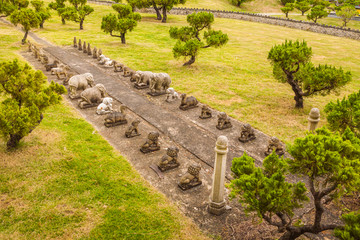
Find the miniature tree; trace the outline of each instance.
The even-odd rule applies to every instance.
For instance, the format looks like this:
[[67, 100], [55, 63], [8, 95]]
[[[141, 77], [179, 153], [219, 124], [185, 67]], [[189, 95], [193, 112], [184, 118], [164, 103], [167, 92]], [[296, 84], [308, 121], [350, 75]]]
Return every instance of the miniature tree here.
[[2, 0], [0, 3], [0, 14], [5, 14], [0, 16], [1, 17], [6, 17], [12, 14], [15, 10], [19, 10], [23, 8], [27, 8], [29, 4], [29, 1], [27, 0]]
[[285, 12], [286, 18], [288, 18], [288, 14], [289, 12], [294, 10], [294, 4], [292, 3], [286, 3], [285, 7], [282, 7], [281, 10], [284, 14]]
[[10, 16], [10, 20], [15, 26], [18, 24], [22, 25], [22, 27], [25, 33], [23, 38], [22, 40], [22, 44], [25, 44], [28, 33], [31, 29], [31, 28], [35, 28], [39, 26], [40, 22], [40, 20], [37, 14], [31, 9], [21, 9], [13, 12]]
[[[137, 21], [141, 21], [141, 15], [138, 13], [133, 13], [132, 8], [130, 5], [116, 4], [112, 5], [113, 9], [118, 12], [118, 16], [117, 17], [113, 14], [109, 14], [103, 17], [101, 27], [102, 30], [107, 33], [111, 33], [109, 34], [114, 37], [121, 37], [121, 41], [124, 45], [126, 43], [125, 39], [125, 35], [128, 31], [132, 31], [137, 25]], [[118, 32], [121, 34], [119, 35], [114, 35], [113, 32]]]
[[61, 16], [63, 16], [65, 19], [70, 20], [76, 22], [80, 24], [80, 30], [83, 30], [83, 24], [86, 16], [90, 15], [94, 10], [90, 5], [86, 5], [87, 1], [88, 0], [69, 0], [69, 2], [72, 6], [70, 7], [66, 7], [64, 11]]
[[[212, 13], [204, 12], [200, 12], [198, 13], [194, 13], [187, 16], [187, 21], [190, 25], [190, 27], [180, 27], [182, 28], [174, 27], [170, 27], [170, 37], [178, 40], [173, 49], [174, 58], [178, 58], [182, 56], [191, 56], [190, 60], [184, 64], [184, 66], [193, 64], [200, 49], [212, 47], [220, 47], [226, 44], [228, 40], [227, 34], [223, 34], [221, 30], [217, 31], [211, 29], [211, 25], [212, 25], [214, 21], [214, 17]], [[203, 29], [207, 29], [204, 33], [204, 39], [207, 45], [201, 40], [200, 35], [200, 31], [205, 30]]]
[[153, 0], [153, 6], [157, 6], [155, 5], [161, 6], [160, 9], [162, 9], [162, 22], [165, 23], [167, 19], [167, 11], [171, 10], [175, 5], [181, 4], [185, 4], [186, 0]]
[[16, 147], [22, 138], [32, 132], [40, 123], [43, 118], [43, 112], [45, 108], [58, 102], [62, 99], [60, 95], [66, 92], [65, 88], [62, 86], [53, 82], [49, 85], [45, 86], [46, 78], [41, 71], [35, 71], [27, 64], [21, 65], [16, 58], [14, 61], [0, 63], [0, 93], [3, 100], [0, 105], [0, 133], [7, 142], [7, 148], [12, 149]]
[[58, 14], [61, 18], [62, 24], [66, 24], [65, 17], [63, 16], [63, 12], [64, 13], [66, 9], [65, 10], [66, 5], [65, 4], [66, 0], [55, 0], [55, 2], [53, 2], [49, 3], [49, 7], [54, 10], [56, 10]]
[[241, 5], [242, 4], [246, 2], [249, 2], [253, 0], [229, 0], [231, 4], [236, 5], [234, 6], [240, 7]]
[[[294, 143], [288, 150], [294, 159], [287, 159], [279, 158], [274, 152], [265, 158], [262, 167], [255, 167], [254, 160], [245, 154], [241, 157], [233, 159], [231, 169], [235, 176], [230, 185], [232, 197], [239, 197], [239, 201], [245, 206], [245, 211], [254, 213], [269, 224], [277, 227], [279, 232], [284, 232], [280, 240], [292, 240], [306, 233], [316, 234], [326, 230], [332, 230], [336, 228], [343, 229], [343, 225], [335, 223], [331, 224], [323, 224], [324, 202], [325, 197], [329, 201], [341, 196], [346, 191], [350, 192], [359, 187], [360, 171], [360, 141], [349, 129], [341, 136], [324, 129], [318, 129], [315, 134], [311, 133], [302, 139], [296, 139]], [[313, 224], [302, 224], [294, 213], [295, 209], [303, 207], [303, 203], [309, 200], [306, 194], [308, 191], [303, 182], [291, 183], [285, 180], [289, 173], [298, 175], [309, 183], [312, 204], [315, 209]]]
[[44, 7], [44, 2], [40, 0], [32, 0], [31, 3], [35, 9], [36, 12], [40, 21], [39, 25], [41, 29], [42, 27], [43, 29], [43, 25], [45, 21], [51, 17], [51, 15], [49, 9]]
[[284, 6], [288, 3], [293, 3], [296, 1], [294, 0], [280, 0], [281, 4]]
[[325, 6], [321, 4], [319, 5], [317, 5], [312, 8], [311, 8], [310, 12], [307, 16], [307, 19], [310, 20], [311, 20], [316, 23], [318, 19], [327, 17], [328, 16], [328, 12], [325, 10]]
[[341, 7], [340, 10], [336, 11], [336, 15], [340, 17], [342, 17], [341, 18], [343, 22], [343, 26], [346, 27], [347, 23], [354, 17], [358, 15], [358, 13], [355, 8], [354, 6], [344, 5], [346, 6]]
[[329, 124], [329, 128], [334, 131], [338, 131], [342, 133], [349, 127], [356, 135], [360, 137], [360, 91], [349, 95], [347, 99], [345, 97], [340, 101], [339, 99], [335, 102], [330, 102], [326, 105], [324, 110], [327, 114], [327, 121]]
[[297, 1], [295, 4], [295, 8], [299, 10], [300, 11], [301, 11], [303, 17], [304, 15], [304, 13], [311, 9], [311, 6], [309, 2], [305, 0], [301, 1]]
[[341, 68], [337, 69], [334, 67], [326, 65], [320, 65], [316, 67], [310, 62], [312, 53], [312, 51], [305, 41], [301, 42], [297, 41], [286, 41], [282, 44], [273, 46], [268, 55], [268, 58], [273, 66], [273, 72], [274, 76], [278, 81], [289, 84], [295, 94], [294, 100], [296, 101], [295, 108], [303, 108], [303, 98], [308, 96], [320, 94], [325, 95], [329, 94], [333, 91], [337, 91], [343, 86], [351, 80], [351, 76], [350, 72], [344, 72]]

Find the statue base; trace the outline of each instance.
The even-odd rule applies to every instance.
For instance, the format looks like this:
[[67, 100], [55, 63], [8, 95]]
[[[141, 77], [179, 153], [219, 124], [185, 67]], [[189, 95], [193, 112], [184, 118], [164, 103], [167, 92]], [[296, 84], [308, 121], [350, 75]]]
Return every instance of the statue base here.
[[253, 140], [257, 138], [254, 136], [252, 136], [248, 138], [243, 138], [239, 137], [238, 140], [243, 143], [245, 143]]
[[224, 201], [220, 203], [215, 203], [217, 202], [210, 201], [210, 202], [208, 206], [208, 212], [215, 215], [220, 215], [224, 213], [226, 209], [226, 202]]
[[136, 84], [135, 82], [134, 87], [137, 89], [145, 89], [149, 87], [149, 85], [141, 84]]
[[[130, 79], [130, 82], [135, 82], [137, 80], [133, 79]], [[125, 77], [130, 77], [130, 74], [126, 75], [122, 75]]]
[[222, 130], [230, 128], [232, 128], [232, 125], [231, 124], [228, 124], [224, 125], [221, 129], [217, 124], [216, 127], [217, 129]]
[[180, 165], [179, 163], [175, 163], [173, 164], [169, 164], [165, 166], [162, 167], [158, 165], [158, 167], [162, 173], [163, 172], [173, 169], [174, 169], [180, 166]]
[[179, 183], [178, 185], [181, 190], [185, 191], [189, 189], [193, 188], [202, 184], [202, 181], [198, 181], [198, 182], [186, 184], [183, 184]]
[[207, 119], [212, 117], [212, 115], [208, 116], [199, 116], [200, 119]]
[[88, 51], [88, 54], [89, 56], [93, 54], [92, 53]]
[[119, 70], [115, 69], [114, 72], [122, 72], [122, 70]]
[[[72, 95], [69, 95], [69, 98], [73, 100], [78, 99], [82, 98], [81, 97], [80, 95], [74, 95], [76, 96]], [[79, 104], [79, 106], [80, 106], [80, 105]]]
[[83, 109], [95, 107], [97, 107], [98, 104], [97, 103], [89, 104], [86, 102], [80, 102], [79, 105], [80, 108]]
[[120, 125], [127, 124], [127, 120], [121, 120], [123, 121], [114, 122], [116, 123], [111, 123], [105, 122], [104, 125], [109, 128], [110, 127], [112, 127]]
[[146, 148], [141, 148], [140, 151], [145, 154], [146, 153], [148, 153], [160, 150], [160, 146], [156, 147], [152, 147]]
[[125, 136], [128, 138], [137, 137], [135, 136], [139, 136], [142, 134], [126, 134], [125, 132]]
[[179, 106], [180, 109], [184, 111], [198, 107], [199, 106], [195, 105], [193, 106], [189, 106], [187, 107], [183, 106]]
[[167, 93], [165, 91], [161, 91], [159, 92], [148, 92], [147, 94], [151, 95], [152, 96], [159, 96], [164, 95]]

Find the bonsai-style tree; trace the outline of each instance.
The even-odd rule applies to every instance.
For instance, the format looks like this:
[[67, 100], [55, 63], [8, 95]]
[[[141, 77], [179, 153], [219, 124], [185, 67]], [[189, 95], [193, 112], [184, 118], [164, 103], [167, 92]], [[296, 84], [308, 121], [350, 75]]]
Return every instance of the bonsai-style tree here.
[[349, 128], [360, 138], [360, 91], [349, 95], [347, 99], [345, 97], [340, 101], [339, 99], [335, 102], [330, 102], [326, 105], [324, 110], [327, 114], [327, 121], [329, 124], [329, 128], [334, 131], [338, 131], [341, 133], [345, 132], [346, 129]]
[[27, 8], [29, 4], [29, 1], [27, 0], [2, 0], [0, 3], [0, 14], [4, 14], [0, 16], [1, 17], [6, 17], [10, 15], [16, 10], [19, 10], [23, 8]]
[[57, 11], [58, 14], [61, 18], [62, 24], [66, 24], [65, 17], [63, 16], [63, 12], [64, 13], [66, 9], [65, 10], [66, 5], [65, 4], [66, 0], [55, 0], [55, 2], [52, 2], [48, 4], [49, 8], [50, 8]]
[[295, 4], [295, 8], [299, 10], [300, 11], [301, 11], [303, 17], [304, 15], [304, 13], [311, 9], [311, 5], [310, 4], [307, 0], [302, 0], [304, 1], [297, 1]]
[[320, 65], [316, 67], [310, 62], [312, 54], [312, 50], [305, 41], [301, 42], [297, 41], [286, 41], [282, 44], [273, 46], [268, 55], [268, 58], [273, 66], [273, 72], [274, 76], [278, 81], [289, 84], [295, 94], [294, 100], [296, 101], [295, 108], [303, 108], [303, 98], [309, 96], [318, 94], [325, 95], [329, 94], [333, 91], [337, 91], [343, 86], [351, 80], [351, 76], [350, 72], [344, 72], [341, 68], [337, 69], [334, 67], [326, 65]]
[[[112, 6], [114, 10], [118, 12], [118, 17], [114, 14], [109, 14], [103, 17], [102, 21], [101, 28], [105, 33], [110, 33], [111, 36], [116, 37], [121, 37], [121, 41], [124, 45], [126, 43], [125, 39], [125, 35], [128, 31], [132, 31], [137, 25], [137, 21], [141, 21], [141, 15], [138, 13], [133, 13], [132, 8], [130, 5], [117, 4], [113, 4]], [[114, 35], [113, 32], [118, 32], [121, 34], [119, 35]]]
[[73, 6], [69, 7], [66, 7], [64, 11], [61, 15], [63, 17], [67, 20], [70, 20], [76, 22], [80, 24], [80, 30], [83, 30], [83, 24], [86, 16], [90, 15], [94, 10], [90, 5], [86, 5], [87, 1], [88, 0], [69, 0], [69, 3]]
[[294, 10], [294, 4], [292, 3], [286, 3], [285, 7], [282, 7], [281, 10], [284, 14], [285, 12], [286, 18], [288, 18], [288, 14], [289, 12]]
[[16, 58], [14, 61], [0, 63], [0, 97], [1, 95], [3, 100], [0, 105], [0, 134], [7, 142], [7, 148], [12, 149], [16, 147], [22, 138], [30, 133], [38, 126], [43, 118], [43, 112], [45, 108], [58, 102], [62, 99], [60, 95], [66, 92], [65, 88], [62, 86], [53, 82], [49, 85], [46, 85], [46, 78], [41, 71], [35, 71], [27, 64], [21, 65]]
[[316, 23], [318, 19], [327, 17], [328, 16], [328, 12], [326, 10], [324, 5], [320, 4], [321, 5], [317, 5], [311, 8], [310, 12], [307, 16], [307, 19], [310, 20], [311, 20]]
[[19, 24], [22, 25], [23, 31], [24, 29], [25, 34], [22, 40], [22, 44], [25, 44], [28, 33], [31, 29], [31, 28], [35, 28], [39, 26], [40, 22], [40, 20], [37, 13], [31, 9], [23, 8], [22, 9], [14, 11], [10, 16], [10, 20], [15, 26]]
[[51, 17], [51, 15], [49, 9], [44, 7], [44, 2], [40, 0], [32, 0], [31, 3], [35, 9], [36, 12], [40, 21], [39, 25], [41, 29], [42, 27], [43, 29], [43, 25], [45, 21]]
[[288, 3], [293, 3], [296, 1], [294, 0], [280, 0], [281, 4], [284, 6]]
[[231, 4], [236, 5], [234, 6], [240, 7], [241, 5], [242, 4], [246, 2], [249, 2], [253, 0], [229, 0]]
[[[190, 56], [190, 60], [184, 64], [184, 66], [193, 64], [200, 49], [212, 47], [216, 48], [224, 45], [228, 42], [228, 38], [227, 34], [223, 34], [221, 30], [217, 31], [211, 29], [211, 26], [214, 21], [214, 17], [212, 13], [204, 12], [200, 12], [198, 13], [194, 13], [187, 16], [187, 21], [190, 25], [190, 27], [180, 27], [182, 28], [174, 27], [170, 27], [170, 37], [178, 40], [173, 49], [173, 53], [175, 58], [184, 57]], [[204, 33], [204, 41], [201, 40], [200, 36], [200, 32], [205, 29], [207, 30]]]
[[156, 5], [160, 6], [160, 9], [162, 9], [162, 22], [165, 23], [166, 23], [167, 17], [167, 11], [171, 10], [175, 5], [181, 4], [185, 4], [186, 0], [153, 0], [153, 6], [155, 7]]
[[[244, 205], [245, 211], [255, 213], [257, 217], [264, 220], [269, 224], [277, 227], [279, 232], [283, 233], [280, 240], [292, 240], [306, 233], [316, 234], [326, 230], [331, 230], [336, 228], [343, 229], [343, 225], [336, 222], [329, 224], [323, 223], [323, 214], [325, 210], [324, 199], [328, 202], [343, 195], [344, 193], [359, 189], [360, 179], [360, 141], [349, 129], [341, 136], [324, 129], [318, 129], [315, 133], [311, 133], [304, 138], [296, 139], [293, 145], [288, 148], [288, 152], [292, 155], [293, 159], [287, 159], [279, 158], [274, 152], [265, 158], [262, 167], [255, 167], [254, 160], [245, 154], [241, 157], [233, 159], [231, 169], [235, 176], [230, 185], [232, 197], [239, 197], [239, 201]], [[307, 194], [311, 195], [311, 203], [315, 210], [313, 221], [308, 223], [303, 223], [294, 213], [295, 209], [302, 208], [304, 203], [309, 200]], [[292, 183], [285, 181], [289, 174], [295, 174], [308, 183], [310, 193], [303, 182]]]
[[341, 7], [340, 10], [337, 10], [336, 13], [337, 16], [341, 17], [341, 18], [343, 22], [343, 26], [346, 27], [347, 23], [354, 17], [358, 15], [358, 13], [355, 8], [354, 6], [344, 5], [346, 6]]

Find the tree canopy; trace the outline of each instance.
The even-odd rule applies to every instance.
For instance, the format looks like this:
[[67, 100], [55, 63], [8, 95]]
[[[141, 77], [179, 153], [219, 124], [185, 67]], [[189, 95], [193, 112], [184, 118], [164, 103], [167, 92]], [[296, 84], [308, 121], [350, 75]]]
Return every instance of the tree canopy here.
[[316, 23], [318, 19], [324, 18], [328, 16], [328, 12], [326, 10], [324, 5], [322, 3], [311, 8], [310, 12], [307, 16], [307, 19], [310, 20], [311, 20]]
[[61, 18], [62, 22], [62, 24], [65, 24], [66, 23], [65, 18], [63, 15], [63, 13], [64, 13], [66, 9], [65, 9], [66, 7], [65, 2], [68, 0], [55, 0], [55, 2], [53, 2], [49, 3], [49, 7], [54, 10], [56, 10], [58, 14]]
[[285, 7], [282, 7], [281, 10], [284, 14], [285, 12], [286, 18], [288, 18], [288, 14], [289, 12], [294, 10], [294, 4], [292, 3], [286, 3]]
[[273, 72], [274, 76], [278, 81], [289, 84], [295, 94], [294, 100], [296, 101], [295, 108], [303, 108], [303, 98], [309, 96], [318, 94], [323, 95], [329, 94], [334, 91], [337, 91], [351, 80], [351, 72], [344, 72], [341, 67], [338, 69], [332, 66], [324, 65], [314, 66], [311, 62], [312, 50], [305, 41], [301, 42], [297, 40], [296, 42], [286, 40], [283, 44], [273, 46], [269, 52], [268, 58], [273, 66]]
[[25, 33], [23, 38], [22, 40], [22, 44], [25, 44], [28, 33], [31, 29], [31, 28], [35, 28], [39, 26], [40, 22], [40, 20], [38, 14], [34, 11], [31, 9], [23, 8], [19, 10], [15, 10], [10, 16], [10, 20], [15, 26], [19, 24], [23, 26], [22, 27]]
[[14, 61], [0, 63], [0, 94], [4, 100], [0, 104], [0, 134], [7, 142], [7, 148], [10, 149], [15, 148], [23, 137], [29, 134], [35, 128], [39, 125], [43, 117], [43, 112], [46, 107], [58, 103], [61, 99], [60, 95], [66, 92], [65, 88], [62, 86], [53, 82], [46, 86], [46, 78], [41, 71], [35, 71], [27, 64], [21, 65], [16, 58]]
[[43, 29], [43, 25], [45, 21], [51, 17], [51, 16], [50, 12], [48, 8], [45, 8], [45, 5], [43, 1], [39, 0], [32, 0], [31, 3], [33, 7], [34, 7], [40, 21], [39, 25], [41, 29], [42, 27]]
[[234, 6], [240, 7], [243, 3], [253, 1], [251, 0], [229, 0], [231, 4], [236, 5]]
[[311, 9], [311, 5], [310, 4], [307, 0], [302, 0], [304, 1], [296, 1], [295, 6], [295, 8], [299, 10], [300, 11], [301, 11], [303, 17], [304, 15], [304, 13]]
[[[173, 49], [173, 53], [175, 58], [184, 57], [190, 56], [190, 60], [184, 64], [184, 66], [193, 64], [200, 49], [212, 47], [218, 48], [224, 45], [228, 42], [228, 36], [220, 30], [216, 31], [211, 29], [211, 25], [212, 25], [214, 21], [214, 17], [212, 13], [204, 12], [200, 12], [198, 13], [194, 13], [187, 16], [187, 21], [190, 26], [178, 28], [179, 27], [171, 27], [169, 32], [171, 38], [178, 39], [178, 40]], [[203, 36], [203, 41], [200, 37], [200, 32], [205, 29]]]
[[63, 17], [68, 20], [70, 20], [76, 22], [80, 24], [80, 30], [84, 29], [83, 28], [83, 24], [85, 20], [85, 17], [91, 14], [94, 10], [90, 5], [86, 5], [87, 1], [88, 0], [68, 0], [69, 2], [72, 6], [66, 7], [61, 15]]
[[344, 5], [346, 6], [341, 7], [340, 9], [336, 11], [336, 15], [340, 17], [342, 18], [343, 23], [344, 28], [350, 20], [354, 17], [358, 15], [358, 13], [355, 8], [354, 6]]

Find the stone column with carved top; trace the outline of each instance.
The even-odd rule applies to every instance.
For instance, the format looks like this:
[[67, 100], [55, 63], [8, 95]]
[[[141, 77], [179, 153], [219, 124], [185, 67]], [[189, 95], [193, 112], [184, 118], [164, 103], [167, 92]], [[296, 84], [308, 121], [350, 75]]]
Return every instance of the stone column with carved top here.
[[312, 108], [309, 115], [308, 120], [309, 124], [308, 125], [308, 130], [311, 131], [315, 131], [317, 127], [318, 123], [320, 120], [320, 110], [317, 108]]

